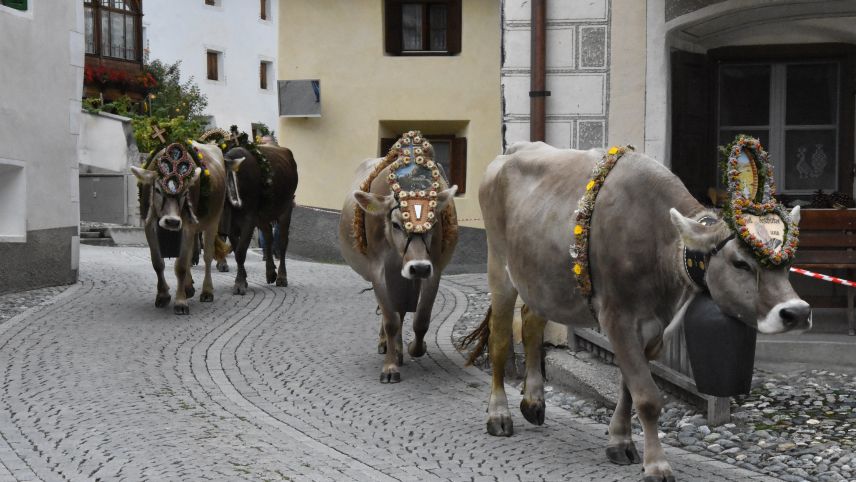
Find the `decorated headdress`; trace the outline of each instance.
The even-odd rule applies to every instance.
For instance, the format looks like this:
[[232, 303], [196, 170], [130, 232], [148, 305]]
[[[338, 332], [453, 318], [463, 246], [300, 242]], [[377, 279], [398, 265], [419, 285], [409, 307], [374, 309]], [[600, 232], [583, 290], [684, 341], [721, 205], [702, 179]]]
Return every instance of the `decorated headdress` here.
[[775, 199], [775, 185], [773, 175], [773, 167], [758, 139], [739, 134], [728, 147], [727, 177], [730, 199], [724, 209], [724, 219], [748, 247], [761, 264], [768, 267], [786, 265], [792, 261], [797, 249], [799, 232], [797, 224], [793, 221], [784, 206]]
[[407, 233], [421, 233], [429, 231], [436, 220], [437, 195], [440, 188], [441, 175], [439, 166], [433, 160], [433, 148], [429, 141], [418, 131], [408, 131], [391, 148], [388, 157], [392, 156], [395, 160], [391, 163], [387, 179], [394, 195], [399, 203], [404, 221], [404, 228]]
[[155, 164], [159, 173], [157, 181], [165, 193], [172, 195], [176, 195], [185, 189], [197, 166], [187, 149], [181, 143], [172, 143], [160, 152], [154, 159]]

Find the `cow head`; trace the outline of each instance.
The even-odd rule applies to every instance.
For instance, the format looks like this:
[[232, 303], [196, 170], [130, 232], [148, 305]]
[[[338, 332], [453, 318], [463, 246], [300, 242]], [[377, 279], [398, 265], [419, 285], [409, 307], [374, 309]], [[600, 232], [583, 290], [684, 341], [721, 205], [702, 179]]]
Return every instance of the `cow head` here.
[[[367, 214], [383, 221], [384, 226], [383, 230], [386, 244], [401, 258], [401, 275], [408, 279], [423, 279], [428, 278], [434, 273], [434, 268], [431, 258], [430, 248], [434, 234], [439, 223], [432, 223], [429, 229], [417, 232], [407, 227], [413, 223], [404, 218], [409, 217], [406, 211], [402, 211], [401, 202], [391, 194], [386, 196], [364, 192], [359, 190], [354, 192], [354, 197], [357, 203]], [[440, 214], [453, 198], [457, 190], [457, 186], [453, 186], [437, 194], [435, 211]]]
[[[710, 254], [707, 264], [705, 279], [712, 298], [724, 312], [757, 329], [761, 333], [772, 334], [795, 330], [805, 330], [811, 328], [811, 307], [795, 293], [788, 279], [789, 271], [787, 266], [770, 267], [762, 266], [742, 241], [735, 239], [731, 230], [725, 222], [720, 219], [710, 227], [683, 216], [673, 208], [670, 212], [673, 222], [686, 246], [690, 249]], [[796, 225], [799, 221], [799, 207], [795, 207], [790, 215]]]
[[179, 231], [185, 222], [193, 224], [198, 222], [193, 210], [189, 194], [193, 186], [199, 181], [202, 171], [196, 164], [187, 148], [178, 143], [174, 143], [161, 150], [151, 161], [153, 170], [131, 167], [131, 171], [138, 179], [143, 186], [147, 186], [150, 190], [148, 215], [146, 221], [157, 218], [159, 227], [173, 231]]
[[237, 172], [247, 156], [243, 155], [243, 150], [237, 152], [233, 149], [224, 155], [226, 170], [226, 190], [227, 198], [233, 207], [240, 209], [242, 205], [240, 194]]

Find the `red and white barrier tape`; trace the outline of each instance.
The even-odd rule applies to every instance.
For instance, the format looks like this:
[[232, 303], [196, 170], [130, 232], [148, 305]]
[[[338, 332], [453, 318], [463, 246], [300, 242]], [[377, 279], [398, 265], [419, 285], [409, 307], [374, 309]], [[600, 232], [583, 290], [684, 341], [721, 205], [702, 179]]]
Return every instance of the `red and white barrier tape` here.
[[791, 267], [790, 271], [806, 276], [821, 280], [835, 283], [843, 285], [850, 287], [856, 288], [856, 282], [850, 281], [843, 279], [831, 276], [821, 274], [799, 268], [795, 268]]

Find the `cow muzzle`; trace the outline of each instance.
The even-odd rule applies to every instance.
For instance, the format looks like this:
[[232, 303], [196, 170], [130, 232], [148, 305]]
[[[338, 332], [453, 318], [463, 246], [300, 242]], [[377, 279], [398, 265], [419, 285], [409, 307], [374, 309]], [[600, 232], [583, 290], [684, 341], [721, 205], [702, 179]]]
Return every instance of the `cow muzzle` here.
[[763, 318], [758, 320], [758, 332], [766, 334], [774, 334], [792, 331], [806, 331], [812, 328], [812, 313], [810, 305], [802, 299], [793, 299], [778, 304]]
[[181, 230], [182, 225], [182, 221], [180, 217], [174, 216], [162, 216], [159, 221], [159, 225], [163, 228], [167, 230], [173, 231], [177, 231]]
[[404, 278], [409, 279], [428, 279], [432, 274], [433, 270], [433, 266], [430, 261], [420, 260], [406, 262], [403, 267], [401, 273]]

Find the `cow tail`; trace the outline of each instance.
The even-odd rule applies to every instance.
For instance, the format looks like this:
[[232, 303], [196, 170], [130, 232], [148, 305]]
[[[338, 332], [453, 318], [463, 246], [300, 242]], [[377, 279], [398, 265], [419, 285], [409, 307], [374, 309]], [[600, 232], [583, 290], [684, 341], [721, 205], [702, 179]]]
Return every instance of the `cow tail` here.
[[489, 306], [484, 319], [481, 324], [461, 340], [461, 348], [467, 348], [476, 343], [475, 347], [471, 350], [466, 363], [467, 367], [471, 365], [487, 350], [490, 333], [490, 320], [493, 307]]

